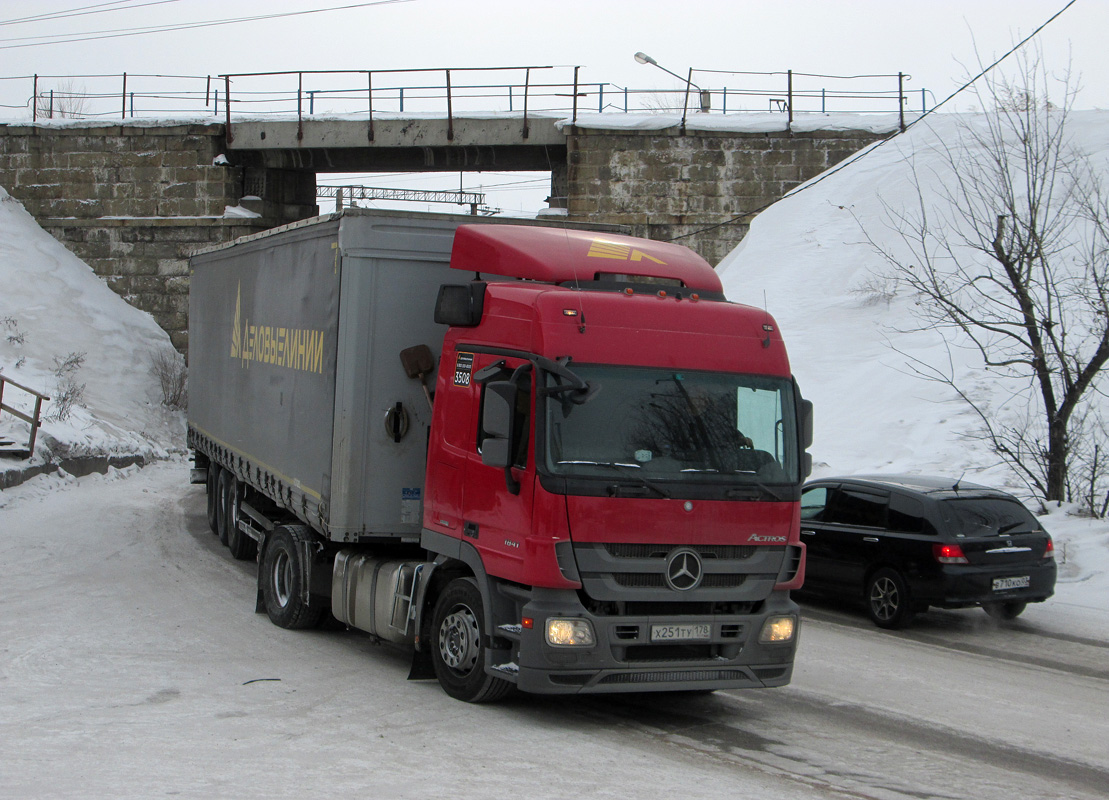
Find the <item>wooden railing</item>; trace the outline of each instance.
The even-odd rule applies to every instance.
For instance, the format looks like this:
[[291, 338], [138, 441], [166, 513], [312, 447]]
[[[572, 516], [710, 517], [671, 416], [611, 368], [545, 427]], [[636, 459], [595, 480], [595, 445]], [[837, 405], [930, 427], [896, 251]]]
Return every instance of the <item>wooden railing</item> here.
[[[39, 427], [41, 423], [41, 410], [43, 401], [49, 401], [49, 397], [35, 390], [7, 378], [0, 372], [0, 415], [5, 411], [30, 424], [30, 435], [25, 449], [6, 449], [0, 446], [0, 452], [18, 455], [25, 458], [30, 457], [33, 453]], [[27, 414], [3, 402], [4, 390], [6, 385], [22, 390], [35, 398], [33, 414]], [[0, 441], [0, 445], [7, 445], [12, 443]]]

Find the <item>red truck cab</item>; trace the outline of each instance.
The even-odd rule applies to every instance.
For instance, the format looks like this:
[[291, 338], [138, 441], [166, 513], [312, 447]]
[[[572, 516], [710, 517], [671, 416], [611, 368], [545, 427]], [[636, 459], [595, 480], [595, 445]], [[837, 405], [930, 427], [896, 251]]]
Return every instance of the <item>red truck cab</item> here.
[[481, 699], [510, 684], [539, 693], [704, 689], [784, 685], [791, 677], [799, 617], [788, 590], [801, 586], [805, 550], [799, 539], [799, 487], [807, 473], [812, 407], [800, 397], [776, 323], [764, 310], [728, 302], [712, 266], [685, 247], [615, 235], [528, 226], [465, 225], [456, 232], [450, 266], [474, 274], [474, 280], [441, 288], [436, 320], [450, 325], [442, 347], [428, 448], [421, 546], [433, 555], [436, 604], [421, 626], [418, 646], [428, 651], [446, 691], [464, 699]]

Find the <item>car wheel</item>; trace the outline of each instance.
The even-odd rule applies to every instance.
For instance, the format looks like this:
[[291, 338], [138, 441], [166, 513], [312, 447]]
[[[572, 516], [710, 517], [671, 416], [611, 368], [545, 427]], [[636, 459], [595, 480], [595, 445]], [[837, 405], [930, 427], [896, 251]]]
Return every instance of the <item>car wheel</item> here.
[[896, 570], [889, 568], [881, 568], [874, 572], [867, 581], [865, 592], [868, 613], [873, 622], [879, 627], [887, 629], [895, 629], [903, 627], [912, 620], [914, 609], [907, 586], [902, 576]]
[[1027, 603], [1022, 601], [1007, 601], [996, 603], [984, 603], [982, 607], [985, 612], [993, 619], [1003, 621], [1012, 620], [1019, 616], [1026, 608]]

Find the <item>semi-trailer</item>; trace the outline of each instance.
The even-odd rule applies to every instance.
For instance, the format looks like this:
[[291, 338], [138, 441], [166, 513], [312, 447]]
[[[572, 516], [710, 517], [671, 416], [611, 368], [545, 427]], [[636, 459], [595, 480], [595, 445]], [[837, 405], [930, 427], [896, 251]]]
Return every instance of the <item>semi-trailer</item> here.
[[349, 209], [198, 252], [190, 263], [188, 440], [195, 457], [192, 481], [206, 484], [208, 522], [235, 558], [257, 560], [257, 608], [282, 628], [304, 628], [335, 621], [412, 650], [412, 677], [436, 677], [448, 695], [470, 702], [494, 701], [513, 688], [535, 693], [608, 693], [782, 686], [791, 680], [800, 617], [789, 593], [804, 581], [804, 547], [799, 538], [799, 490], [811, 464], [812, 411], [793, 378], [778, 326], [766, 310], [728, 301], [713, 267], [684, 246], [553, 223], [475, 222], [473, 217]]

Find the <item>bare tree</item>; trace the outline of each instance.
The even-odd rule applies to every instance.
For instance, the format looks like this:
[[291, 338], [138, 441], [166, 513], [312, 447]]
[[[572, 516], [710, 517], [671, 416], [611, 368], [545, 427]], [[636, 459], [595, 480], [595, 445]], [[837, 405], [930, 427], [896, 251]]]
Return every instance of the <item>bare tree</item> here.
[[72, 80], [65, 80], [58, 85], [57, 89], [41, 92], [34, 98], [37, 116], [48, 118], [81, 118], [87, 116], [87, 108], [90, 96], [84, 86], [79, 86]]
[[917, 373], [948, 384], [979, 415], [981, 437], [1044, 500], [1069, 500], [1068, 470], [1075, 452], [1106, 454], [1106, 448], [1087, 441], [1076, 451], [1074, 438], [1081, 426], [1087, 436], [1105, 435], [1102, 426], [1082, 426], [1090, 398], [1099, 396], [1099, 375], [1109, 356], [1109, 198], [1104, 179], [1089, 158], [1072, 147], [1067, 129], [1077, 89], [1068, 70], [1060, 78], [1050, 74], [1037, 53], [1024, 56], [1015, 79], [986, 77], [977, 91], [985, 112], [964, 119], [958, 140], [940, 145], [945, 167], [937, 202], [930, 201], [914, 166], [912, 174], [919, 201], [913, 209], [895, 209], [886, 203], [887, 222], [901, 235], [906, 251], [877, 247], [902, 283], [915, 295], [919, 326], [955, 332], [949, 339], [978, 352], [985, 369], [996, 379], [1014, 381], [1017, 400], [1006, 409], [990, 408], [945, 365], [914, 363]]

